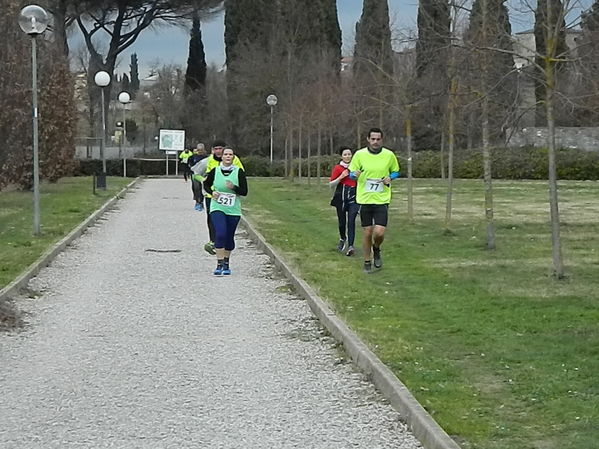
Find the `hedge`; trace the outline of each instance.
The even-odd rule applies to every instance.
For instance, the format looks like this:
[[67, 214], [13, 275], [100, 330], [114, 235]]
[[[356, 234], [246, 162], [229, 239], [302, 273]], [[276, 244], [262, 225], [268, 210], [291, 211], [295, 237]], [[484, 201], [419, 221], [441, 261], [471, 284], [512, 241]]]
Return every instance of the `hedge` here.
[[[547, 149], [526, 147], [524, 148], [492, 148], [492, 176], [496, 179], [548, 179], [548, 164]], [[556, 151], [557, 175], [559, 179], [582, 180], [599, 180], [599, 153], [576, 149], [560, 149]], [[457, 150], [454, 154], [454, 178], [475, 179], [483, 177], [483, 159], [481, 150]], [[413, 152], [413, 176], [417, 178], [441, 178], [441, 156], [439, 151], [427, 151]], [[271, 165], [268, 158], [257, 156], [247, 156], [242, 158], [248, 176], [268, 177], [273, 176], [284, 176], [285, 170], [283, 161], [277, 160]], [[150, 175], [164, 175], [166, 171], [165, 160], [135, 159], [127, 159], [127, 175], [131, 177]], [[89, 175], [101, 172], [102, 162], [97, 160], [80, 160], [78, 175]], [[332, 168], [339, 160], [339, 156], [326, 155], [320, 158], [321, 176], [328, 176]], [[113, 176], [123, 176], [123, 160], [107, 160], [107, 173]], [[315, 156], [310, 158], [309, 165], [307, 158], [302, 159], [302, 176], [307, 176], [309, 167], [311, 176], [316, 176], [318, 160]], [[297, 177], [299, 170], [299, 159], [294, 159], [292, 166], [292, 174]], [[402, 176], [406, 176], [407, 168], [404, 155], [400, 155]], [[175, 159], [169, 161], [169, 174], [175, 174]], [[445, 154], [445, 164], [447, 164], [447, 154]]]

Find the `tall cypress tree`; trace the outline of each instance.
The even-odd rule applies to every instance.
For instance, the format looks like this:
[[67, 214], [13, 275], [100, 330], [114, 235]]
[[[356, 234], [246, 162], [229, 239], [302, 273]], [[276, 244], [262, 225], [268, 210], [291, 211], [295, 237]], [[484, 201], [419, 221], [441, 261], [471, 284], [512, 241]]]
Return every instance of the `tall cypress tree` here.
[[[127, 74], [123, 74], [121, 79], [120, 82], [121, 87], [121, 91], [124, 91], [128, 93], [131, 91], [131, 83], [129, 78]], [[117, 94], [118, 96], [118, 91]]]
[[139, 70], [137, 53], [133, 53], [130, 58], [130, 75], [131, 97], [134, 98], [136, 93], [140, 87]]
[[448, 59], [450, 51], [451, 37], [451, 24], [449, 4], [446, 0], [420, 0], [417, 14], [418, 38], [416, 45], [416, 75], [420, 93], [418, 98], [413, 98], [414, 102], [420, 106], [415, 115], [415, 143], [417, 147], [438, 147], [440, 142], [449, 87], [448, 74]]
[[450, 41], [450, 26], [451, 22], [450, 15], [449, 3], [443, 0], [421, 0], [419, 4], [417, 17], [418, 35], [418, 39], [416, 45], [416, 67], [417, 75], [421, 77], [432, 71], [440, 70], [444, 73], [447, 63]]
[[341, 57], [341, 50], [342, 40], [341, 29], [339, 24], [337, 6], [336, 0], [322, 0], [322, 22], [323, 48], [326, 49], [326, 54], [329, 60], [329, 64], [333, 67], [333, 70], [337, 73], [339, 72]]
[[577, 88], [582, 99], [583, 107], [578, 109], [576, 121], [582, 126], [595, 126], [599, 118], [599, 97], [597, 94], [599, 91], [599, 0], [595, 0], [591, 8], [581, 14], [581, 27], [582, 35], [577, 41], [577, 50], [580, 61], [580, 71], [582, 75], [581, 80]]
[[307, 81], [320, 79], [320, 72], [323, 67], [330, 67], [335, 71], [339, 71], [340, 59], [340, 44], [341, 38], [339, 25], [337, 20], [335, 3], [328, 0], [309, 1], [305, 0], [281, 0], [280, 14], [278, 20], [278, 28], [280, 29], [281, 53], [286, 65], [286, 72], [292, 71], [296, 80]]
[[204, 48], [201, 31], [201, 23], [199, 17], [195, 16], [193, 19], [190, 35], [189, 50], [189, 54], [187, 62], [187, 68], [185, 76], [185, 92], [197, 91], [201, 91], [205, 90], [207, 67]]
[[362, 95], [362, 105], [371, 110], [368, 117], [364, 117], [364, 122], [379, 126], [385, 126], [384, 121], [383, 104], [392, 100], [393, 53], [391, 45], [391, 35], [388, 4], [387, 0], [364, 0], [361, 17], [356, 26], [356, 39], [354, 51], [354, 60], [353, 69], [354, 77]]
[[364, 0], [361, 18], [356, 25], [356, 39], [354, 51], [354, 62], [353, 69], [356, 76], [372, 82], [384, 82], [385, 74], [392, 77], [393, 71], [393, 54], [391, 44], [391, 36], [388, 5], [387, 0]]
[[338, 22], [336, 0], [225, 0], [225, 36], [227, 75], [227, 94], [232, 143], [241, 143], [255, 151], [268, 149], [268, 108], [265, 103], [267, 94], [276, 93], [281, 101], [279, 109], [293, 101], [289, 89], [295, 90], [299, 84], [308, 84], [322, 78], [320, 72], [323, 67], [327, 76], [339, 73], [341, 54], [341, 31]]
[[[492, 137], [498, 137], [502, 130], [501, 125], [505, 122], [505, 118], [511, 111], [516, 89], [513, 57], [511, 53], [513, 49], [508, 11], [503, 0], [474, 0], [470, 16], [469, 25], [464, 36], [464, 40], [470, 50], [468, 56], [470, 60], [467, 81], [471, 90], [487, 97], [490, 105], [490, 120]], [[487, 29], [483, 29], [483, 9], [486, 5]], [[473, 108], [480, 109], [480, 102], [475, 102]], [[473, 116], [480, 117], [480, 113], [476, 112]]]
[[[563, 12], [563, 6], [561, 0], [537, 0], [537, 8], [535, 12], [535, 23], [534, 30], [536, 50], [537, 55], [536, 62], [540, 67], [535, 78], [535, 93], [537, 102], [536, 115], [536, 126], [547, 126], [547, 121], [545, 107], [546, 89], [544, 69], [546, 65], [546, 59], [565, 58], [568, 51], [565, 36], [566, 27]], [[558, 83], [566, 68], [566, 64], [558, 63], [554, 65]]]
[[267, 142], [268, 124], [268, 109], [265, 105], [265, 99], [270, 90], [270, 80], [271, 58], [276, 57], [273, 51], [273, 34], [278, 6], [269, 0], [225, 0], [225, 42], [227, 73], [227, 101], [230, 129], [229, 139], [233, 145], [248, 147], [255, 151]]

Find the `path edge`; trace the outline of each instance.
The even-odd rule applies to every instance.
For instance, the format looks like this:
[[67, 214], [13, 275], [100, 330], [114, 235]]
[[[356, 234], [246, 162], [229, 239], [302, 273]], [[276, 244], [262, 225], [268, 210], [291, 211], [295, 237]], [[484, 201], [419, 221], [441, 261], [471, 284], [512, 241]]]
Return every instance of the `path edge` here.
[[343, 344], [345, 350], [354, 362], [372, 381], [390, 403], [400, 414], [410, 429], [425, 449], [460, 449], [460, 447], [440, 426], [416, 399], [408, 389], [395, 375], [361, 340], [347, 325], [344, 321], [337, 317], [324, 300], [320, 298], [312, 288], [293, 271], [287, 263], [245, 217], [241, 217], [241, 225], [258, 247], [272, 259], [276, 265], [291, 282], [299, 294], [305, 298], [313, 312], [322, 324], [336, 340]]
[[19, 294], [22, 290], [26, 288], [30, 280], [39, 274], [40, 271], [47, 266], [71, 243], [85, 232], [87, 228], [95, 223], [101, 216], [114, 207], [117, 202], [125, 194], [142, 180], [142, 177], [137, 177], [114, 196], [105, 202], [101, 207], [91, 214], [82, 222], [69, 233], [45, 252], [13, 281], [0, 290], [0, 302], [7, 300]]

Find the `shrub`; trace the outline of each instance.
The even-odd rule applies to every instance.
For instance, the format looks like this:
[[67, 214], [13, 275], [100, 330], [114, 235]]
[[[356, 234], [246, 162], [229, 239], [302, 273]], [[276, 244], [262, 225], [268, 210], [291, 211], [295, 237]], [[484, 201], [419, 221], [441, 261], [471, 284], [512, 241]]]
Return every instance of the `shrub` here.
[[[544, 148], [525, 147], [516, 149], [510, 148], [495, 148], [491, 150], [492, 164], [492, 175], [494, 179], [529, 179], [542, 180], [548, 178], [548, 151]], [[583, 180], [599, 180], [599, 153], [575, 149], [559, 149], [556, 154], [558, 179]], [[483, 159], [481, 150], [457, 150], [454, 155], [454, 178], [475, 179], [483, 177]], [[241, 157], [248, 176], [267, 177], [282, 177], [285, 173], [284, 160], [275, 160], [272, 165], [267, 157], [253, 155]], [[439, 151], [426, 150], [413, 153], [413, 177], [418, 178], [439, 178], [441, 174], [441, 160]], [[135, 159], [127, 159], [127, 175], [131, 177], [153, 175], [165, 175], [165, 160]], [[320, 163], [321, 176], [327, 177], [335, 164], [339, 162], [339, 156], [324, 155], [319, 159], [315, 156], [302, 159], [302, 176], [316, 176], [318, 163]], [[97, 160], [80, 160], [77, 175], [90, 175], [101, 172], [102, 162]], [[117, 160], [107, 160], [107, 173], [113, 176], [123, 176], [123, 160]], [[299, 159], [295, 158], [292, 164], [292, 175], [297, 176], [299, 172]], [[407, 163], [403, 157], [400, 161], [402, 178], [407, 175]], [[175, 174], [175, 159], [169, 159], [169, 174]], [[444, 162], [447, 164], [447, 154]]]

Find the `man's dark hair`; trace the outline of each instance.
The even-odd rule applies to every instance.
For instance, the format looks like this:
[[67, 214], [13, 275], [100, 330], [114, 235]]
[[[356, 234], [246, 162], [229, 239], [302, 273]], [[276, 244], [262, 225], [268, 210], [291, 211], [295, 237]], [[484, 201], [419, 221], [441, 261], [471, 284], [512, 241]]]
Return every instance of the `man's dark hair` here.
[[376, 127], [374, 127], [370, 129], [367, 136], [368, 136], [369, 139], [371, 135], [371, 133], [380, 133], [382, 138], [383, 136], [383, 132], [380, 128]]
[[225, 141], [223, 140], [215, 140], [212, 144], [212, 148], [217, 147], [226, 147], [227, 145]]

